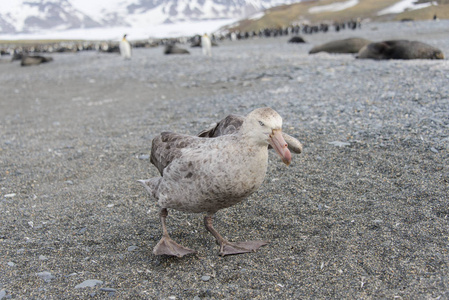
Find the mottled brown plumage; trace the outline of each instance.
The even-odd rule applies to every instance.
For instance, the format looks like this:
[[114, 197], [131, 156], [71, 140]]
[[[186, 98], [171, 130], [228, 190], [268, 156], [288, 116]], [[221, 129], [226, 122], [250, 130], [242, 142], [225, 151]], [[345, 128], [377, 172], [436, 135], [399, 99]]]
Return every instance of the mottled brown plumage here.
[[198, 134], [199, 137], [207, 137], [211, 138], [229, 134], [232, 134], [238, 131], [243, 123], [246, 117], [232, 114], [226, 117], [220, 121], [215, 125], [208, 129], [203, 131]]
[[[238, 115], [232, 114], [226, 117], [210, 128], [200, 132], [198, 135], [200, 137], [207, 137], [212, 138], [237, 132], [239, 130], [246, 117]], [[302, 151], [303, 146], [297, 139], [283, 132], [282, 133], [283, 137], [287, 143], [290, 151], [300, 154]], [[269, 144], [269, 149], [272, 148]]]
[[181, 256], [195, 252], [178, 244], [171, 240], [166, 229], [165, 220], [169, 208], [192, 213], [206, 212], [205, 223], [206, 228], [214, 235], [220, 245], [220, 254], [225, 255], [242, 253], [254, 251], [268, 242], [255, 242], [231, 243], [224, 239], [212, 226], [212, 217], [218, 210], [229, 207], [243, 200], [259, 188], [263, 181], [266, 173], [268, 161], [268, 144], [272, 145], [287, 165], [291, 162], [291, 155], [281, 131], [282, 119], [272, 108], [261, 108], [252, 112], [245, 117], [227, 117], [215, 127], [209, 138], [165, 132], [154, 138], [152, 145], [151, 160], [162, 176], [140, 181], [153, 198], [157, 200], [161, 210], [160, 216], [163, 228], [163, 237], [154, 250], [155, 255], [170, 255]]

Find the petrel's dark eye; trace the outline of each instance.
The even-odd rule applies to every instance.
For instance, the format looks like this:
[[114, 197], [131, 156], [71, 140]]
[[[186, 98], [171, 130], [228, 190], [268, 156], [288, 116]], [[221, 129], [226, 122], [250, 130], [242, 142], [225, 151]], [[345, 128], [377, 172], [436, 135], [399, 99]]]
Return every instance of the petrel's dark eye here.
[[259, 123], [261, 126], [265, 126], [263, 122], [261, 121], [259, 121]]

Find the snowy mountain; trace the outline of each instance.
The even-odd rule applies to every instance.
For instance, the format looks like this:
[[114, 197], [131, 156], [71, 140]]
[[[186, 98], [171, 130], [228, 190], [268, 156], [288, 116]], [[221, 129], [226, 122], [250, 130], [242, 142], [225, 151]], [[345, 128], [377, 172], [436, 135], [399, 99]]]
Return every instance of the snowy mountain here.
[[99, 1], [93, 0], [1, 0], [0, 5], [0, 34], [35, 33], [42, 31], [58, 31], [74, 29], [120, 27], [146, 27], [159, 24], [170, 24], [174, 23], [223, 19], [236, 19], [243, 18], [260, 11], [271, 7], [301, 1], [285, 0], [103, 0]]

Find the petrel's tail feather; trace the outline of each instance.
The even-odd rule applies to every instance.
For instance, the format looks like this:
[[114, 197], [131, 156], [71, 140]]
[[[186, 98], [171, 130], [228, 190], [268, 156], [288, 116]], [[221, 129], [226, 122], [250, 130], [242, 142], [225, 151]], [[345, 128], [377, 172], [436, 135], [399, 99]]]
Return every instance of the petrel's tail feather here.
[[162, 177], [155, 177], [145, 180], [138, 180], [138, 182], [142, 184], [148, 192], [153, 198], [156, 198], [156, 193], [159, 185], [161, 181]]

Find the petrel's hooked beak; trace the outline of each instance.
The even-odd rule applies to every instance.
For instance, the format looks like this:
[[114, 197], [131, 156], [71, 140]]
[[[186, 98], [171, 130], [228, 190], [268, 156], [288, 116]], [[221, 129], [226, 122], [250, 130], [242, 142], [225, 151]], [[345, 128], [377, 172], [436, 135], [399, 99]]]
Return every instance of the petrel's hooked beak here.
[[270, 145], [274, 148], [281, 158], [283, 162], [288, 166], [291, 162], [292, 156], [291, 158], [291, 153], [288, 148], [288, 145], [282, 135], [282, 130], [280, 129], [277, 129], [273, 130], [269, 140]]

